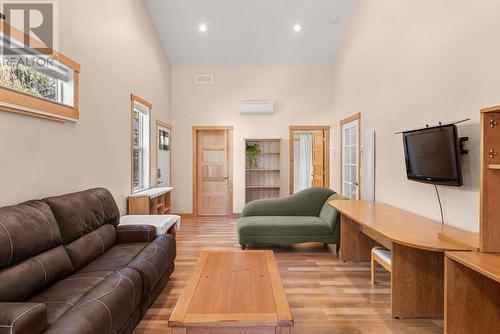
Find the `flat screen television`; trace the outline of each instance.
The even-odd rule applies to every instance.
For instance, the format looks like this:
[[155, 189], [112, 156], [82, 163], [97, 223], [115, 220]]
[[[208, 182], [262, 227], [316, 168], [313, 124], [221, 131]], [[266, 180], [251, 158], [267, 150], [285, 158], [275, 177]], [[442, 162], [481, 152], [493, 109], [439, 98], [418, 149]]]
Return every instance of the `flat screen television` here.
[[440, 185], [453, 186], [463, 186], [463, 181], [460, 157], [460, 147], [457, 129], [456, 125], [445, 125], [403, 132], [404, 145], [407, 176], [409, 180]]

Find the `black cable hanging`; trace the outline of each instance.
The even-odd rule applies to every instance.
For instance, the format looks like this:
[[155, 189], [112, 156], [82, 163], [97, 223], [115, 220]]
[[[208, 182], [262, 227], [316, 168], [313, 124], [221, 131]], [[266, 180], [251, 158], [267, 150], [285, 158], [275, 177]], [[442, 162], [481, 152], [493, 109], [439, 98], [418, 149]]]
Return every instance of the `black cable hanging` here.
[[445, 224], [444, 219], [442, 204], [440, 197], [440, 196], [437, 185], [435, 183], [434, 185], [436, 192], [439, 205], [440, 209], [441, 217], [441, 222], [443, 226]]

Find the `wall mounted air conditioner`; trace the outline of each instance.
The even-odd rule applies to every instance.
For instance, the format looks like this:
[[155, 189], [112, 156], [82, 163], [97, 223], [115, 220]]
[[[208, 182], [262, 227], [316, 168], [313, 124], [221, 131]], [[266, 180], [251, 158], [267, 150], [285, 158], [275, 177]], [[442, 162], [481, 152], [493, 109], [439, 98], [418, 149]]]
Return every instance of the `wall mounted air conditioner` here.
[[253, 100], [249, 101], [240, 101], [240, 115], [271, 115], [275, 113], [275, 101], [267, 100]]

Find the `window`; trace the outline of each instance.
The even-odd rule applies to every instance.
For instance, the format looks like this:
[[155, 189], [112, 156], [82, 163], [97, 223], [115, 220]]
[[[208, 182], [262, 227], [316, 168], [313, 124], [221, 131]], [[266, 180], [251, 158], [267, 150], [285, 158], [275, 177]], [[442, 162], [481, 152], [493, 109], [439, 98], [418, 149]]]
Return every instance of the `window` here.
[[152, 106], [150, 103], [132, 94], [132, 150], [132, 193], [147, 189], [150, 187], [150, 114]]
[[0, 48], [1, 52], [0, 71], [0, 109], [2, 110], [54, 119], [62, 119], [75, 121], [79, 119], [78, 96], [78, 82], [80, 67], [77, 63], [53, 50], [49, 50], [47, 54], [36, 48], [29, 46], [35, 43], [30, 36], [29, 45], [25, 43], [27, 38], [25, 34], [3, 21], [0, 25]]

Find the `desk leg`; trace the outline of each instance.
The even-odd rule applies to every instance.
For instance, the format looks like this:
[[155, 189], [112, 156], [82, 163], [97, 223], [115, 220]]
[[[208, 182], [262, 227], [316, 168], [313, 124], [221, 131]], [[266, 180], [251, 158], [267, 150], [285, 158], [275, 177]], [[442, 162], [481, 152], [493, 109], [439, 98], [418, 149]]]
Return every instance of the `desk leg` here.
[[495, 333], [500, 333], [500, 284], [481, 274], [466, 267], [452, 259], [446, 258], [445, 261], [446, 274], [445, 319], [445, 334]]
[[438, 318], [443, 317], [444, 313], [444, 253], [422, 250], [408, 247], [394, 243], [392, 255], [392, 291], [391, 296], [392, 316], [403, 318], [421, 317]]
[[372, 248], [379, 245], [378, 243], [367, 236], [361, 231], [361, 226], [356, 222], [345, 215], [341, 215], [341, 231], [340, 254], [341, 261], [369, 261], [371, 258], [371, 252]]

